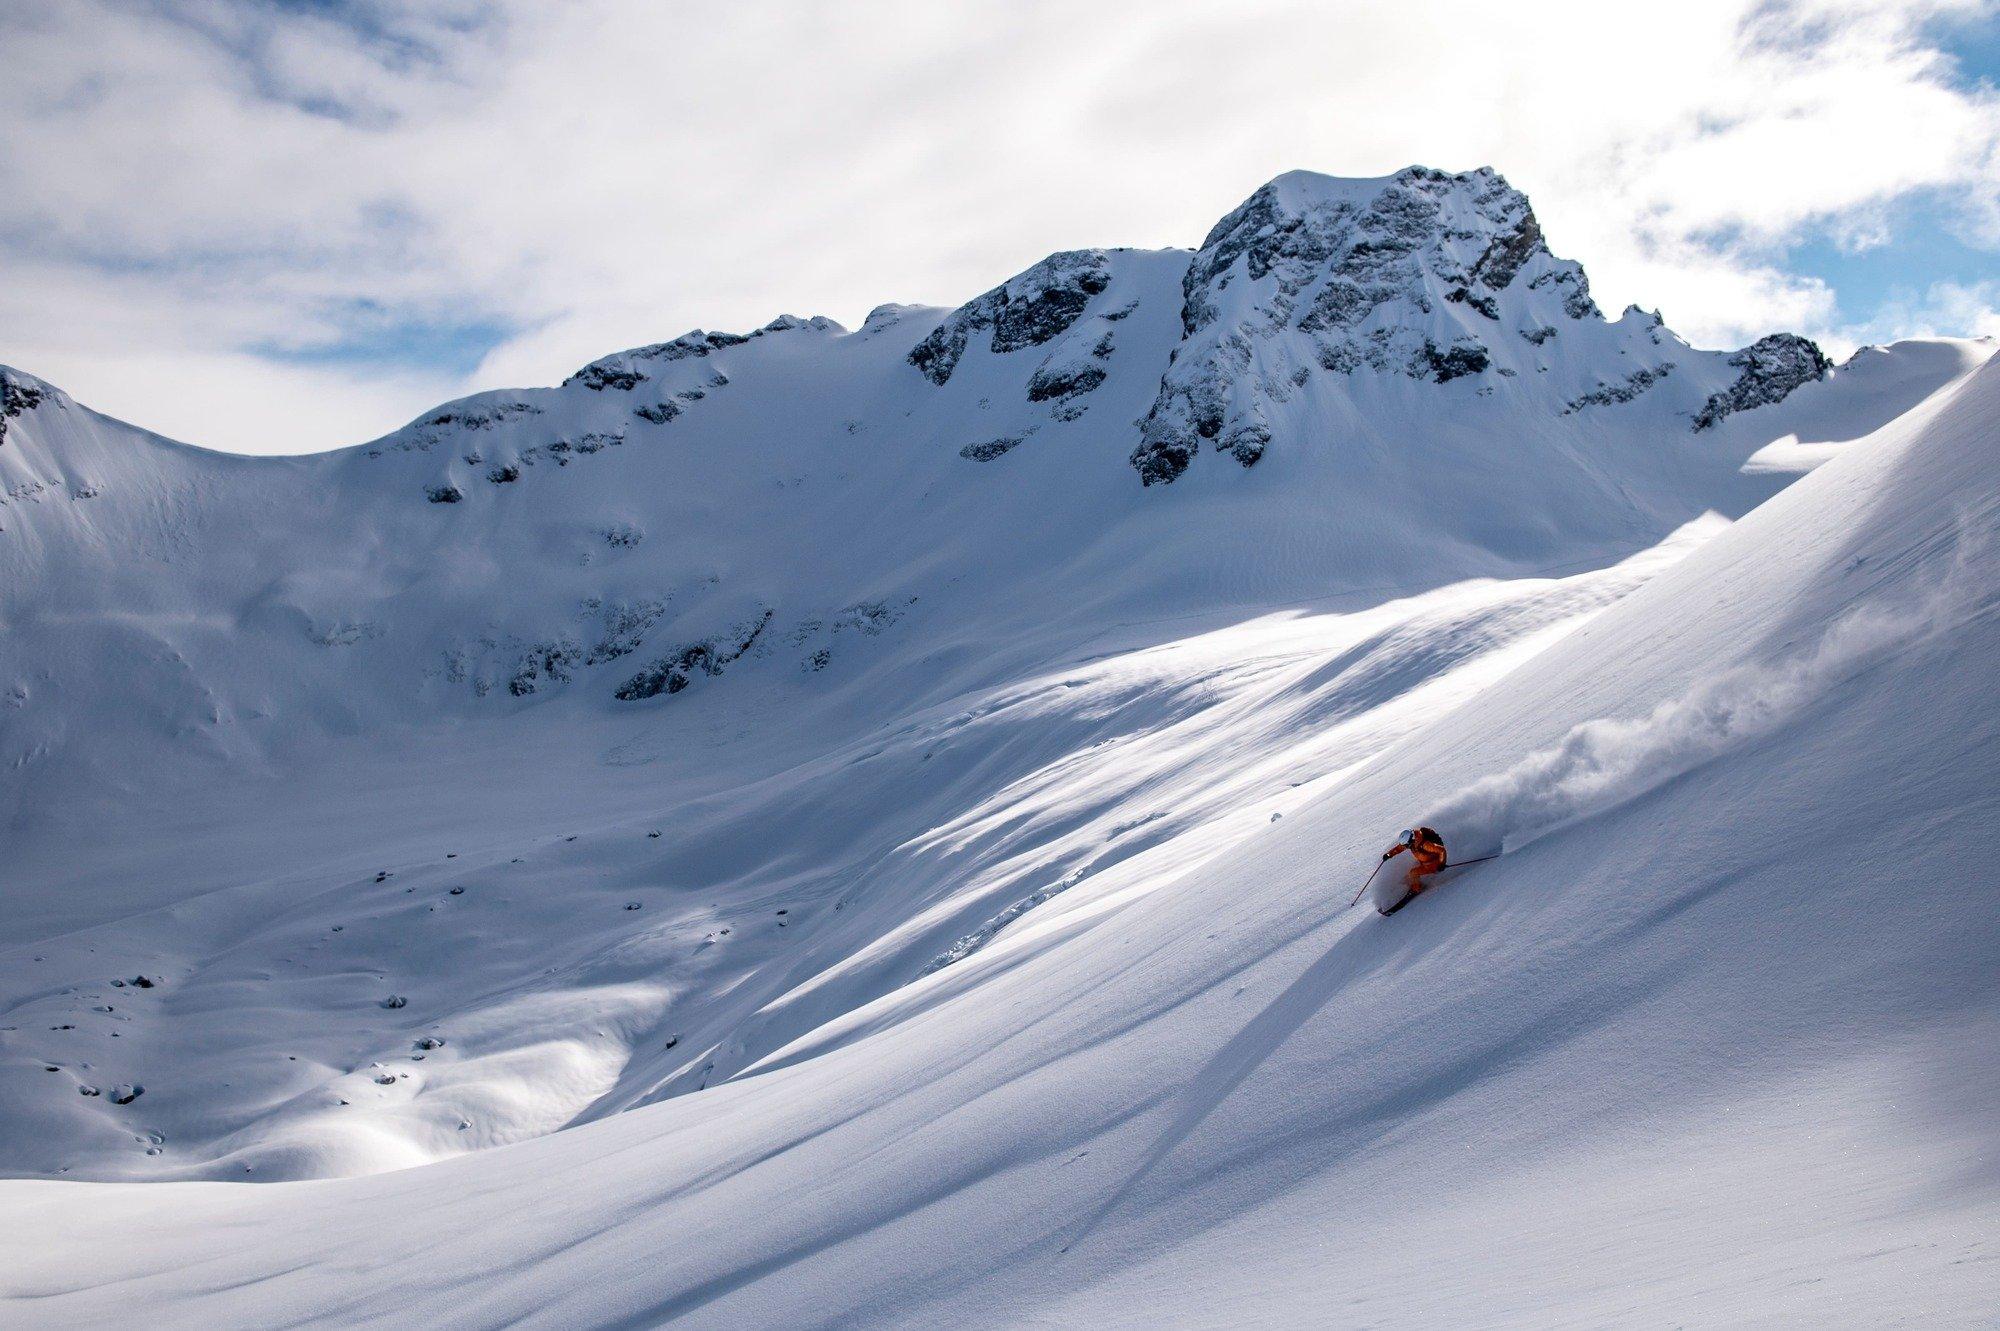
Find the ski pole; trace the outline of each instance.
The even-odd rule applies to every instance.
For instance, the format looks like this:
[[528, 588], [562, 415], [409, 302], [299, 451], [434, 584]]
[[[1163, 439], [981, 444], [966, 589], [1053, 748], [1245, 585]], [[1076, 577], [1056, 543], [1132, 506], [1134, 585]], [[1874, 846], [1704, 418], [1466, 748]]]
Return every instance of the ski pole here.
[[1350, 902], [1350, 908], [1359, 901], [1361, 895], [1366, 892], [1373, 879], [1387, 859], [1380, 860]]

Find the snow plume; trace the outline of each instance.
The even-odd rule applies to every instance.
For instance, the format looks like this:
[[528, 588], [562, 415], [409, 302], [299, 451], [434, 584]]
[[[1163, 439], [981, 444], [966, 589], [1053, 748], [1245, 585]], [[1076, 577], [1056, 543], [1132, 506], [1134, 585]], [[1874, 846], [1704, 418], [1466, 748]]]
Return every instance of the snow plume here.
[[1816, 642], [1770, 663], [1740, 666], [1708, 679], [1636, 719], [1597, 718], [1575, 726], [1557, 743], [1463, 789], [1421, 820], [1438, 829], [1456, 860], [1513, 850], [1574, 821], [1617, 807], [1744, 743], [1776, 731], [1839, 684], [1953, 620], [1965, 601], [1962, 574], [1971, 551], [1962, 542], [1948, 571], [1909, 601], [1858, 609], [1838, 618]]

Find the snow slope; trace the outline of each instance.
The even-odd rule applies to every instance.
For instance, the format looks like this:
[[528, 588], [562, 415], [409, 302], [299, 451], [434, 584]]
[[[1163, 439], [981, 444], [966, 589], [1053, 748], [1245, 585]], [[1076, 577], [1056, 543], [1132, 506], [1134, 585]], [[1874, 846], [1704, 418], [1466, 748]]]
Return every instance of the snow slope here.
[[[564, 388], [484, 395], [359, 451], [285, 463], [227, 458], [140, 435], [10, 371], [43, 400], [7, 420], [0, 547], [9, 944], [0, 955], [0, 1298], [34, 1324], [114, 1321], [609, 1325], [968, 1321], [1091, 1325], [1973, 1320], [1994, 1298], [1992, 899], [1995, 435], [2000, 369], [1990, 344], [1899, 344], [1790, 387], [1795, 347], [1731, 358], [1687, 349], [1643, 315], [1603, 322], [1497, 177], [1405, 173], [1377, 182], [1281, 177], [1190, 254], [1061, 255], [955, 312], [879, 311], [859, 333], [791, 320], [748, 342], [691, 338], [602, 360]], [[1454, 843], [1509, 846], [1391, 920], [1342, 908], [1390, 832], [1422, 814]]]

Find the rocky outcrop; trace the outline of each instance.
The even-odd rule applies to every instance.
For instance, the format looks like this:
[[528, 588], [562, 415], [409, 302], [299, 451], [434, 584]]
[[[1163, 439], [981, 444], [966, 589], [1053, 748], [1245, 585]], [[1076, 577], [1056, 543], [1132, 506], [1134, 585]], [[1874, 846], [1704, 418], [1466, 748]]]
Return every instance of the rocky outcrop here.
[[426, 490], [426, 499], [433, 504], [455, 504], [461, 502], [465, 496], [455, 485], [446, 484], [431, 487]]
[[707, 357], [722, 349], [739, 346], [769, 335], [805, 330], [836, 333], [844, 330], [835, 321], [822, 317], [803, 319], [783, 314], [762, 327], [747, 334], [694, 330], [671, 340], [625, 351], [590, 363], [562, 382], [564, 387], [576, 384], [599, 392], [608, 389], [628, 391], [649, 378], [638, 362], [673, 362]]
[[1489, 352], [1475, 339], [1465, 338], [1443, 348], [1428, 339], [1412, 359], [1411, 370], [1413, 376], [1443, 383], [1467, 375], [1483, 372], [1490, 364]]
[[451, 427], [471, 431], [489, 429], [520, 416], [541, 414], [541, 408], [529, 403], [515, 401], [471, 406], [453, 407], [422, 419], [416, 423], [421, 428], [437, 429]]
[[546, 684], [568, 682], [583, 659], [582, 651], [573, 643], [562, 642], [540, 645], [525, 654], [507, 683], [510, 695], [521, 697], [536, 693]]
[[983, 333], [992, 352], [1002, 354], [1047, 343], [1068, 330], [1084, 313], [1092, 299], [1107, 289], [1111, 280], [1107, 256], [1100, 249], [1057, 253], [956, 310], [909, 352], [907, 360], [935, 384], [946, 385], [974, 337]]
[[977, 462], [987, 462], [999, 458], [1024, 442], [1021, 437], [1005, 437], [984, 442], [969, 444], [959, 450], [960, 457]]
[[647, 375], [625, 366], [596, 364], [584, 368], [564, 381], [563, 386], [577, 384], [594, 391], [604, 391], [608, 389], [630, 391], [647, 380]]
[[40, 407], [49, 399], [45, 390], [24, 378], [5, 370], [0, 370], [0, 445], [4, 445], [9, 421]]
[[1795, 334], [1772, 334], [1729, 356], [1728, 363], [1741, 371], [1737, 380], [1728, 388], [1712, 395], [1694, 418], [1693, 428], [1697, 431], [1709, 429], [1732, 413], [1779, 402], [1800, 386], [1823, 378], [1833, 364], [1813, 342]]
[[1672, 361], [1656, 367], [1642, 367], [1618, 383], [1604, 385], [1573, 400], [1566, 405], [1563, 414], [1569, 415], [1591, 407], [1622, 404], [1633, 400], [1668, 376], [1676, 366]]
[[[1033, 402], [1053, 402], [1067, 404], [1101, 386], [1108, 376], [1108, 365], [1114, 346], [1113, 336], [1107, 331], [1085, 351], [1073, 345], [1075, 338], [1060, 346], [1037, 369], [1028, 384], [1028, 399]], [[1058, 417], [1069, 419], [1075, 418], [1059, 408]]]
[[1489, 169], [1454, 175], [1413, 167], [1381, 181], [1339, 181], [1299, 174], [1272, 181], [1220, 222], [1191, 260], [1183, 281], [1182, 342], [1175, 352], [1130, 460], [1145, 485], [1171, 482], [1208, 446], [1252, 466], [1272, 443], [1271, 408], [1305, 383], [1313, 368], [1340, 374], [1399, 375], [1440, 384], [1489, 372], [1494, 356], [1476, 328], [1510, 321], [1539, 343], [1551, 318], [1600, 319], [1580, 266], [1553, 258], [1526, 198]]
[[616, 690], [614, 696], [621, 701], [635, 701], [683, 691], [697, 674], [716, 676], [751, 650], [773, 618], [774, 612], [766, 609], [760, 617], [723, 638], [708, 639], [688, 644], [661, 658], [630, 678]]

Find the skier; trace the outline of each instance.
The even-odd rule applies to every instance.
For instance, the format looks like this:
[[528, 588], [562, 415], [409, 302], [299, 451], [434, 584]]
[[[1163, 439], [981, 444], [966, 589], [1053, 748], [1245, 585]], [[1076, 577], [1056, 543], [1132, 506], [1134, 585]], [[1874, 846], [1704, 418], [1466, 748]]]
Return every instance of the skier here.
[[1413, 861], [1406, 875], [1407, 896], [1413, 896], [1424, 890], [1424, 878], [1446, 867], [1447, 855], [1441, 836], [1432, 828], [1420, 826], [1402, 832], [1396, 843], [1384, 853], [1382, 858], [1385, 863], [1399, 854], [1409, 852]]

